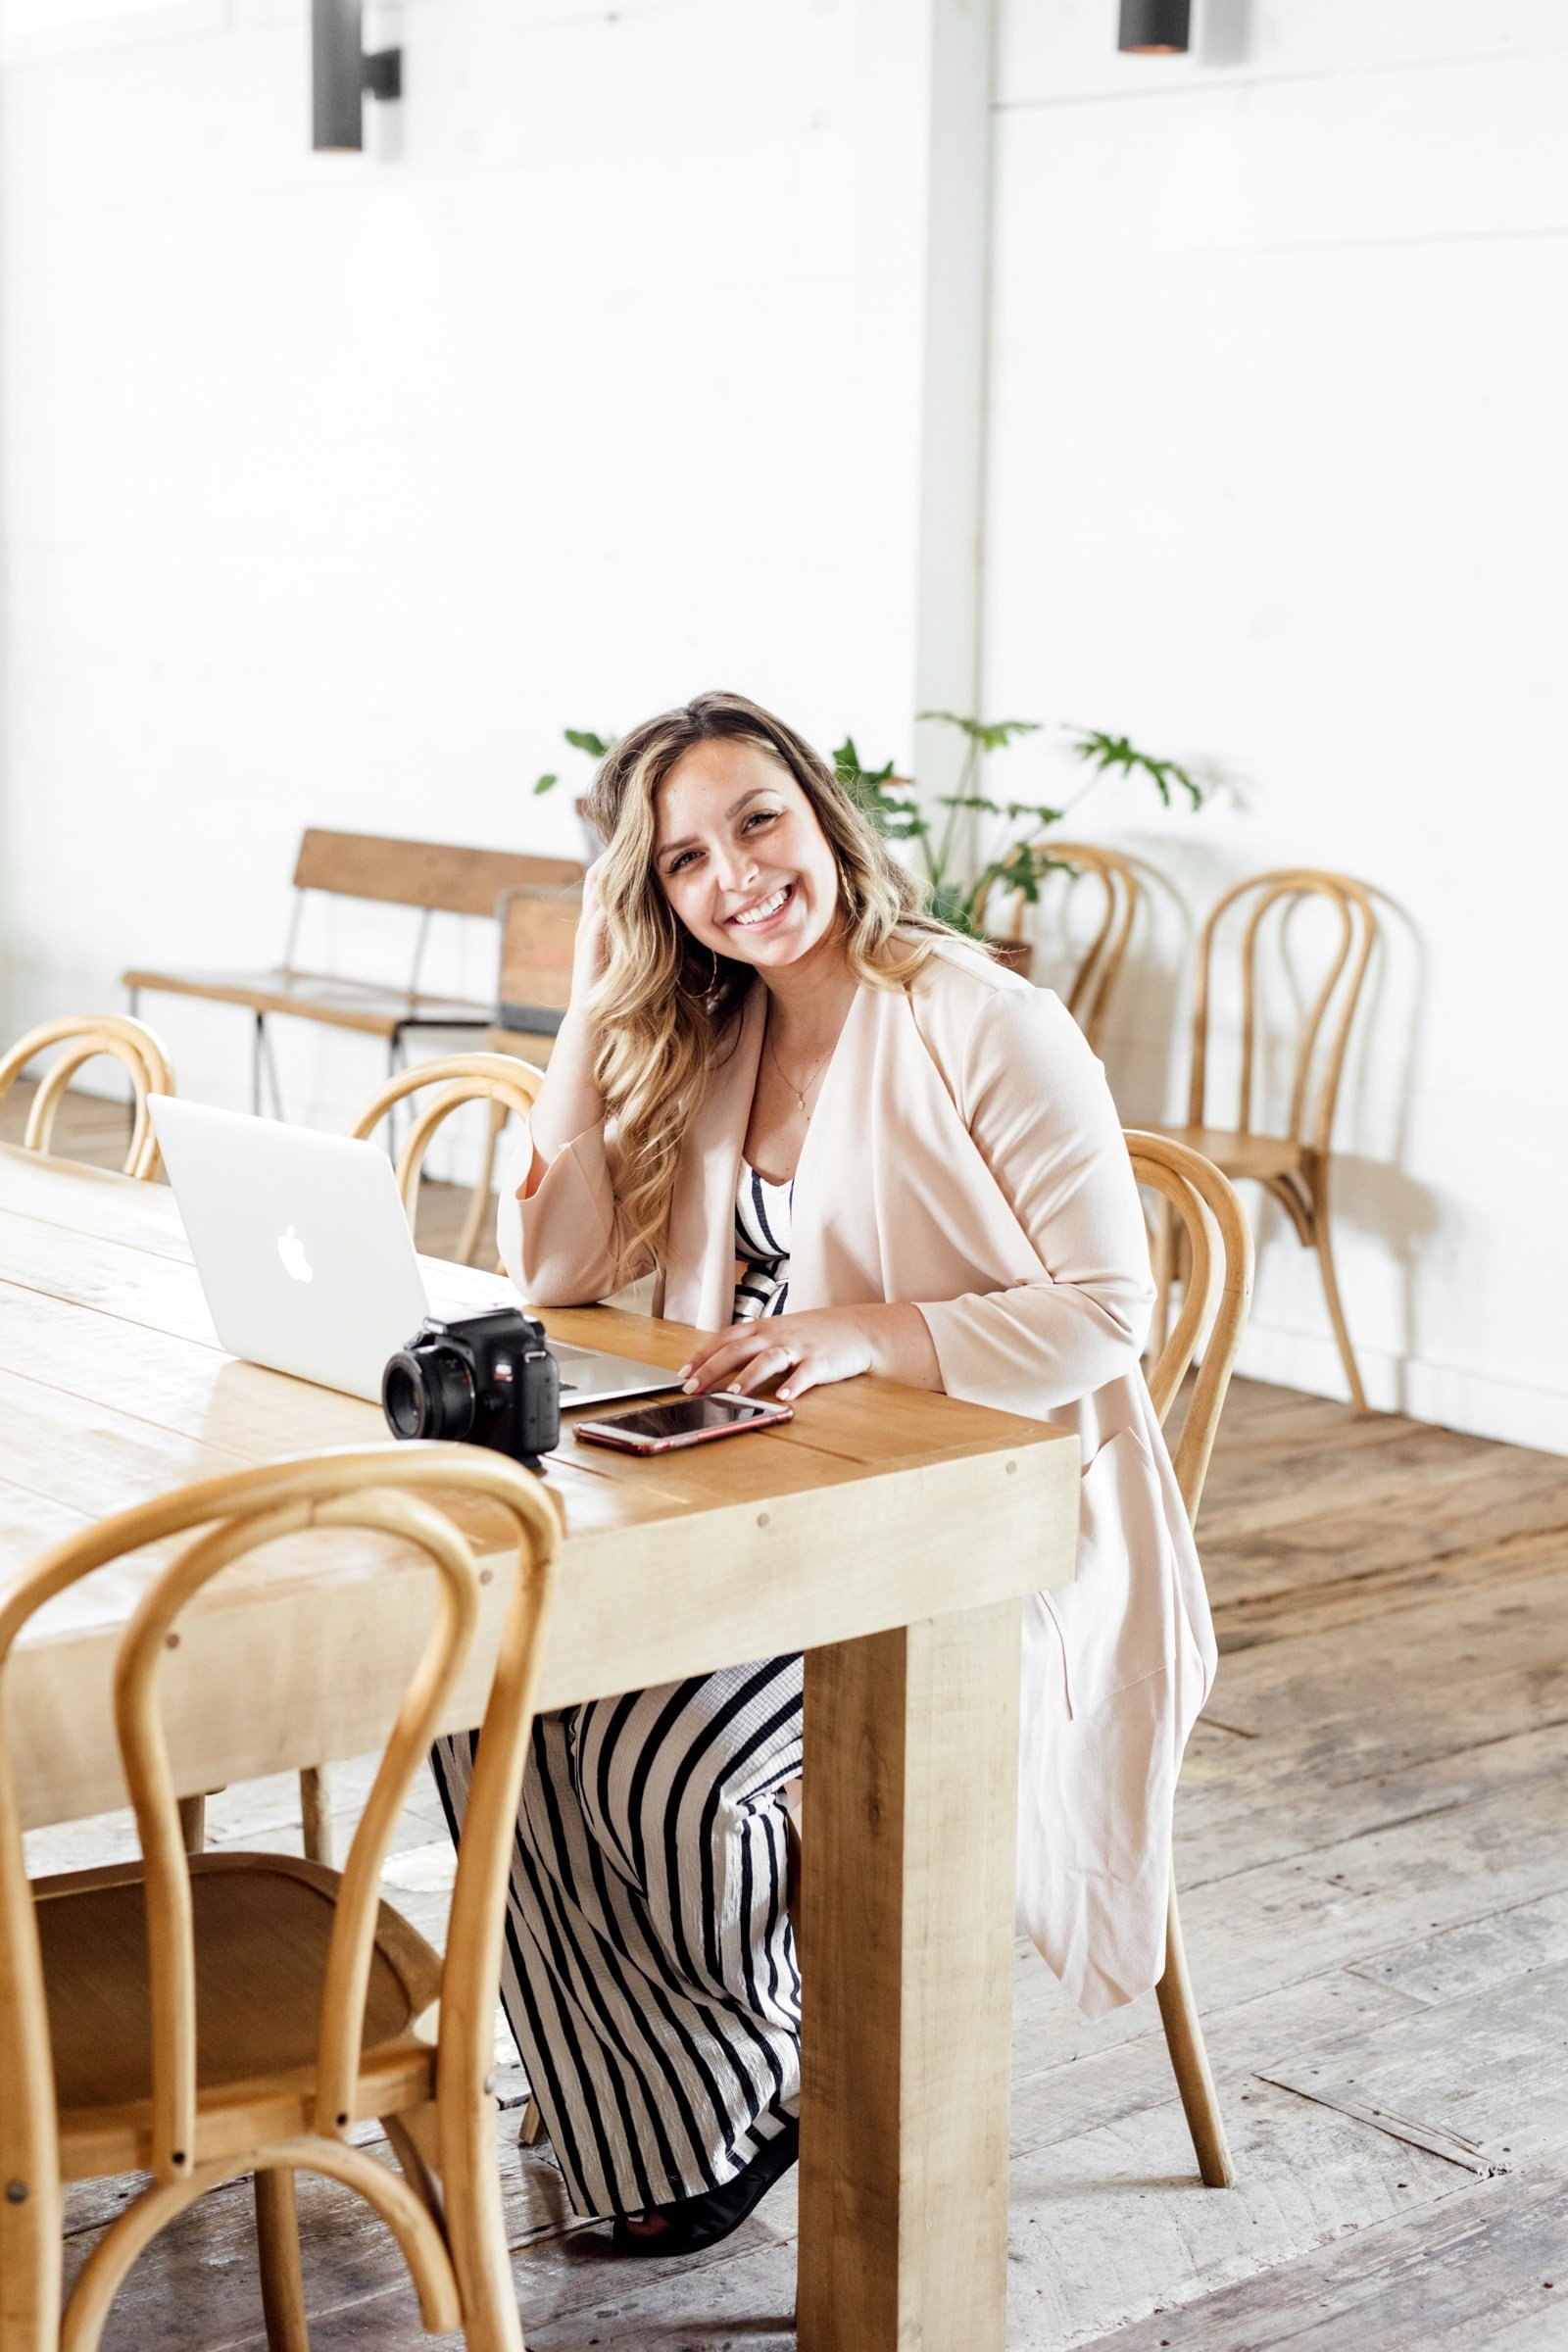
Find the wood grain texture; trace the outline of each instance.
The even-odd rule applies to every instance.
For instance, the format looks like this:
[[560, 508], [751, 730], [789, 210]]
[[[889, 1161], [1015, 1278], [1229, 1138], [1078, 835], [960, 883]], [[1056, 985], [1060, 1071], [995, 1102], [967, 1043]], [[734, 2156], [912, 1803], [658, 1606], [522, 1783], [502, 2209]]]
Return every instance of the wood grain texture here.
[[1006, 2253], [1007, 2118], [1020, 1614], [1006, 1603], [810, 1653], [807, 1656], [803, 1950], [811, 1957], [804, 1973], [801, 2217], [816, 2251], [800, 2275], [797, 2321], [803, 2352], [849, 2345], [870, 2352], [938, 2344], [956, 2352], [1002, 2352]]
[[1568, 2243], [1568, 2182], [1559, 2177], [1532, 2182], [1510, 2195], [1499, 2185], [1370, 2228], [1291, 2268], [1289, 2298], [1272, 2273], [1204, 2298], [1188, 2309], [1168, 2310], [1083, 2347], [1086, 2352], [1343, 2352], [1351, 2342], [1367, 2352], [1406, 2352], [1414, 2345], [1463, 2352], [1548, 2352], [1565, 2340], [1563, 2252]]
[[580, 862], [514, 852], [309, 828], [303, 835], [294, 876], [295, 888], [478, 916], [494, 916], [502, 893], [526, 886], [565, 888], [581, 880]]

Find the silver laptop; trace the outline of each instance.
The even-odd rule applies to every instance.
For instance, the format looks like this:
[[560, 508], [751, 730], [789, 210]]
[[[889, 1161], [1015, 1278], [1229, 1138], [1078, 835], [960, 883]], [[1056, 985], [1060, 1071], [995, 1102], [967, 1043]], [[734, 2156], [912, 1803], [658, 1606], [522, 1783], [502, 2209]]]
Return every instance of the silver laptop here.
[[[384, 1364], [411, 1340], [431, 1308], [388, 1156], [378, 1146], [154, 1094], [150, 1099], [153, 1124], [220, 1346], [235, 1356], [378, 1402]], [[568, 1408], [670, 1391], [679, 1384], [656, 1366], [551, 1342], [561, 1369], [562, 1404]], [[519, 1301], [500, 1285], [490, 1297], [467, 1298], [458, 1313]], [[481, 1278], [454, 1267], [467, 1288]]]

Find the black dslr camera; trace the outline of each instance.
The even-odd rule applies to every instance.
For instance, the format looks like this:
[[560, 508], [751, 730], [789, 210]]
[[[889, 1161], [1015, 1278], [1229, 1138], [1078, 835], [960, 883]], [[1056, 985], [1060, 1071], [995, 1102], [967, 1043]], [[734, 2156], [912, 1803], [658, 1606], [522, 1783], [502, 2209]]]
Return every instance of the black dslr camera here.
[[560, 1372], [541, 1324], [518, 1309], [504, 1305], [449, 1324], [427, 1318], [407, 1348], [390, 1357], [383, 1374], [382, 1400], [387, 1423], [398, 1439], [466, 1441], [503, 1451], [534, 1470], [560, 1440]]

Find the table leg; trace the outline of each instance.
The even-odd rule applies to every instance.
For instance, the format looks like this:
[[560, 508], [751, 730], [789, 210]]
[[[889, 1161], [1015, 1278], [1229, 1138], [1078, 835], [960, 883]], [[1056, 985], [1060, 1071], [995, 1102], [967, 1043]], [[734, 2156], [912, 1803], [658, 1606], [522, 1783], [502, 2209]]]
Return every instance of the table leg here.
[[1014, 1600], [810, 1652], [806, 1659], [803, 1931], [804, 1990], [798, 2342], [804, 2352], [1004, 2352], [1008, 2125], [1021, 1606]]

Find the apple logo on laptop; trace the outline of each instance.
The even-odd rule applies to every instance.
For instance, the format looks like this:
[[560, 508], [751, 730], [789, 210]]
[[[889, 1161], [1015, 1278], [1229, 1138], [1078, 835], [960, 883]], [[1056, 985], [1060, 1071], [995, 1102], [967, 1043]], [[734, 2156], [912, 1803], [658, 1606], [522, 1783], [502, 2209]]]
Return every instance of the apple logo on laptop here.
[[315, 1277], [309, 1261], [305, 1246], [297, 1236], [294, 1226], [290, 1224], [285, 1233], [276, 1243], [277, 1252], [285, 1270], [293, 1280], [309, 1284]]

